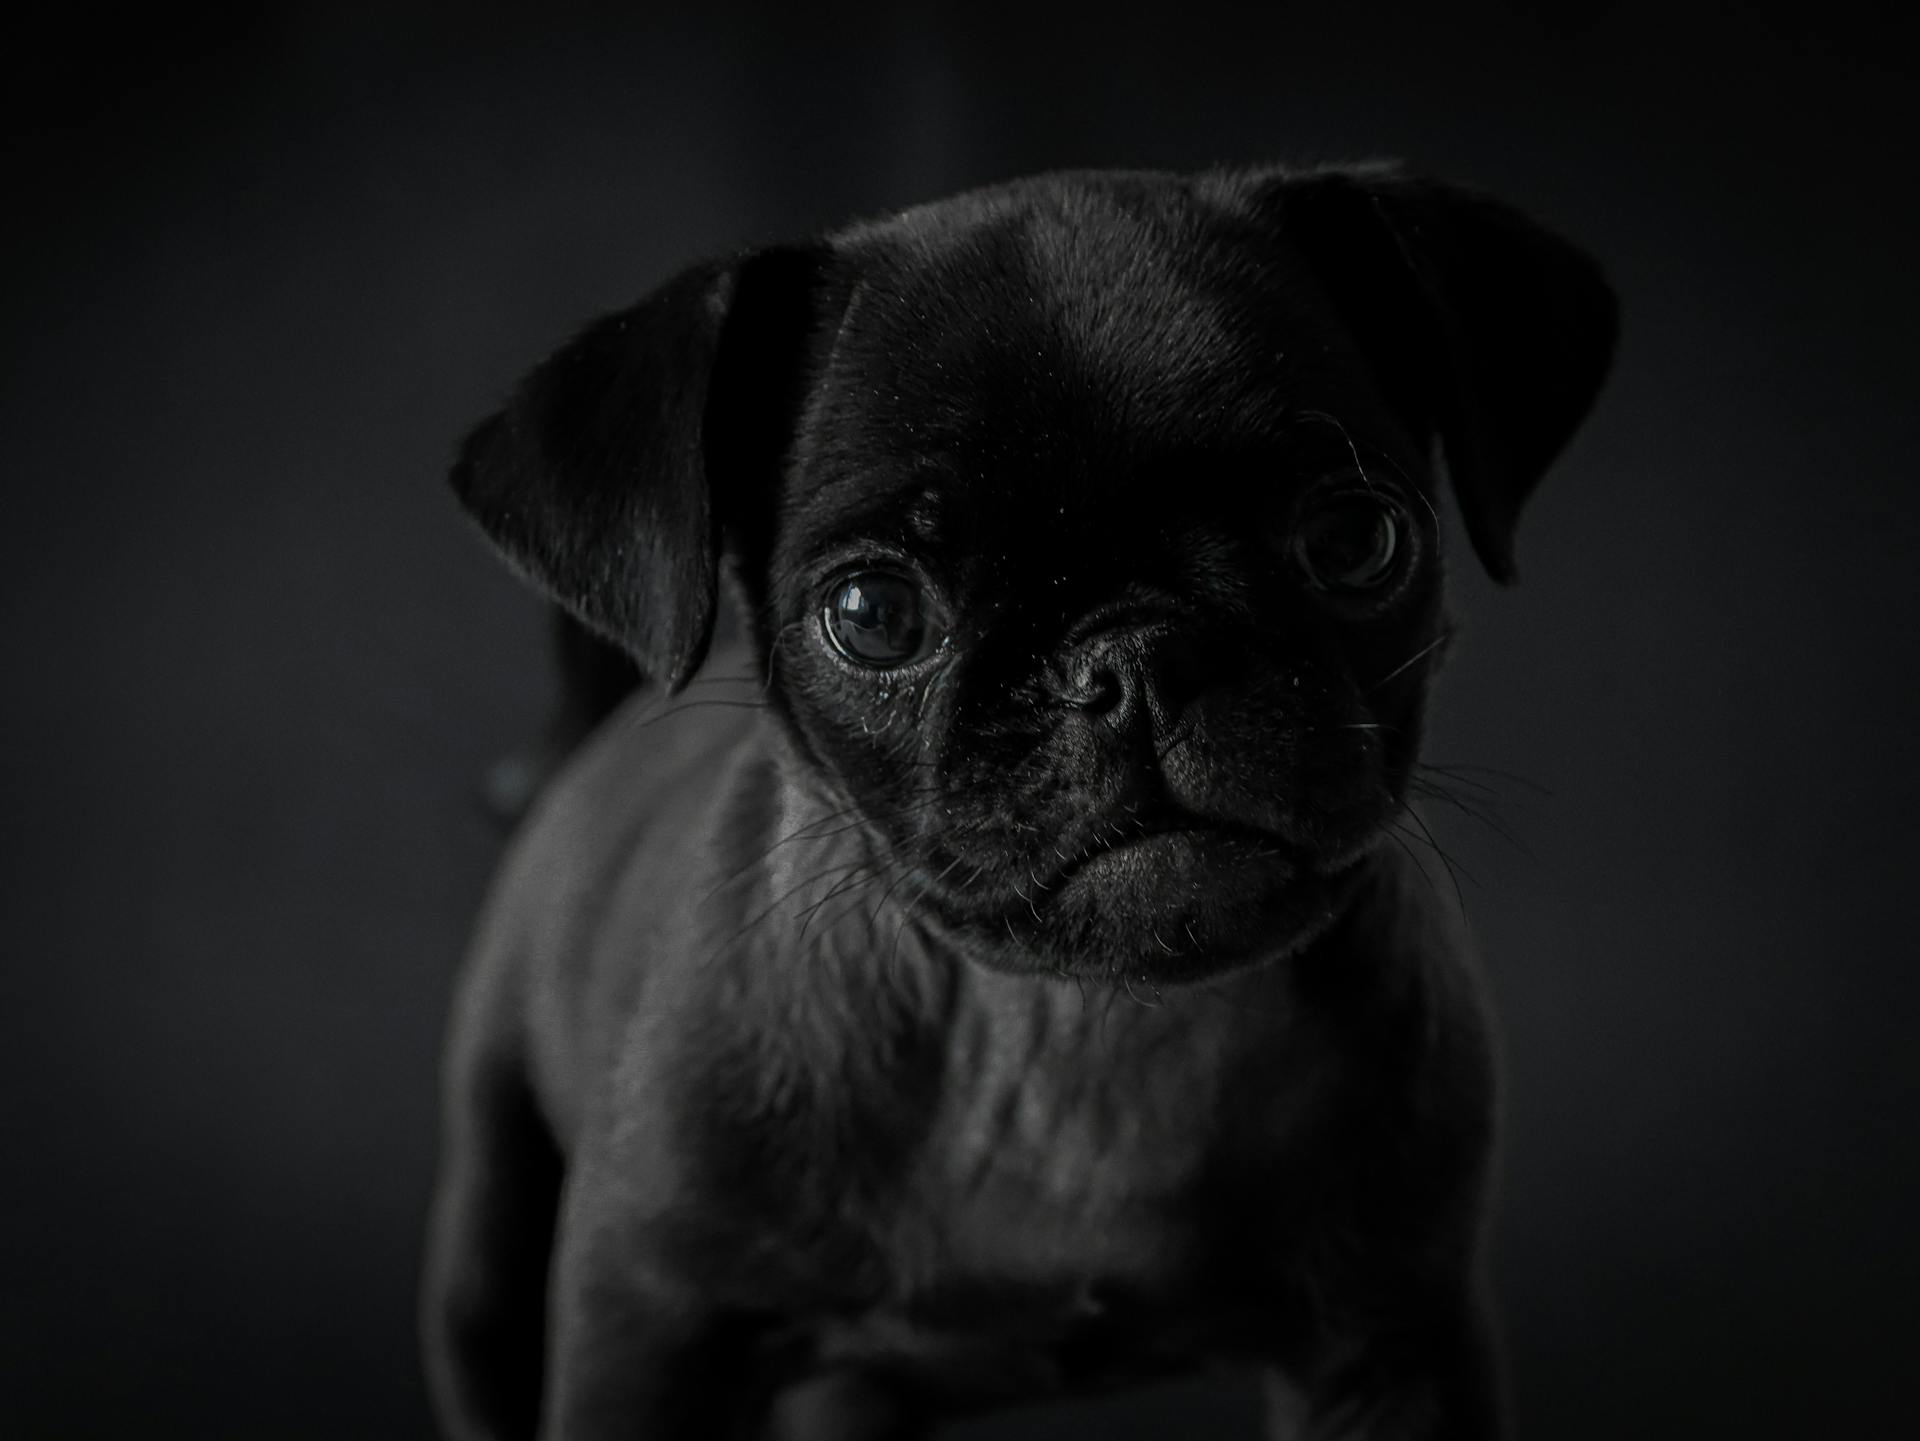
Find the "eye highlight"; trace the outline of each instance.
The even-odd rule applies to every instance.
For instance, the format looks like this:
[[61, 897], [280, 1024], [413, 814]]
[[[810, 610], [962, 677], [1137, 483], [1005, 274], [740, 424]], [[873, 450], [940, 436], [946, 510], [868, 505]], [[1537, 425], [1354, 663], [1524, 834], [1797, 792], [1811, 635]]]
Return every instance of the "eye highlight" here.
[[864, 570], [840, 577], [827, 591], [821, 615], [823, 633], [835, 651], [856, 664], [878, 669], [898, 667], [923, 659], [933, 651], [942, 635], [932, 619], [924, 590], [916, 580], [894, 571]]
[[1323, 591], [1348, 594], [1378, 589], [1396, 577], [1402, 569], [1409, 549], [1406, 522], [1402, 510], [1384, 495], [1354, 488], [1330, 492], [1310, 503], [1295, 524], [1290, 547], [1291, 558], [1310, 584]]

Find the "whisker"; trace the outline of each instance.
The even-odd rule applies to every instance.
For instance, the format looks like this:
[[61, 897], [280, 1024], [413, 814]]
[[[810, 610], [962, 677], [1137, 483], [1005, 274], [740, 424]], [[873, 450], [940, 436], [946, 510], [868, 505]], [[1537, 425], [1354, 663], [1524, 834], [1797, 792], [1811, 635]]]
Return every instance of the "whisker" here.
[[[901, 915], [889, 954], [887, 970], [890, 977], [897, 973], [899, 950], [905, 929], [917, 919], [916, 912], [917, 902], [926, 895], [926, 888], [923, 882], [919, 895], [904, 900], [901, 909]], [[880, 907], [876, 905], [875, 918], [877, 922]], [[880, 904], [884, 905], [887, 897], [883, 896]]]
[[[1423, 768], [1445, 775], [1466, 780], [1464, 773], [1491, 775], [1506, 781], [1523, 786], [1543, 796], [1550, 797], [1555, 793], [1544, 785], [1523, 775], [1494, 767], [1461, 763], [1442, 764], [1422, 762]], [[1469, 780], [1467, 783], [1479, 785], [1484, 783]]]
[[715, 949], [709, 961], [716, 959], [747, 935], [755, 930], [791, 898], [828, 876], [859, 868], [871, 863], [865, 859], [842, 866], [831, 867], [809, 875], [779, 895], [723, 940]]
[[885, 875], [887, 860], [868, 860], [851, 868], [852, 873], [833, 885], [825, 894], [797, 914], [802, 924], [796, 940], [803, 943], [814, 919], [827, 904], [843, 895], [874, 883]]
[[1521, 853], [1532, 858], [1532, 853], [1511, 829], [1490, 812], [1454, 794], [1446, 788], [1416, 779], [1410, 782], [1410, 789], [1422, 797], [1446, 804], [1462, 814], [1482, 824]]
[[929, 795], [906, 805], [885, 810], [868, 812], [854, 804], [839, 808], [804, 824], [775, 841], [724, 878], [701, 898], [702, 905], [725, 888], [762, 865], [780, 848], [796, 840], [823, 841], [864, 828], [871, 823], [902, 818], [922, 812], [940, 803], [941, 796]]
[[770, 708], [766, 701], [707, 698], [677, 703], [651, 714], [643, 713], [624, 722], [627, 728], [635, 731], [644, 730], [691, 710], [711, 708], [739, 709], [760, 711]]
[[[914, 878], [914, 871], [909, 867], [901, 867], [898, 875], [876, 901], [869, 918], [869, 929], [878, 926], [881, 914], [888, 902], [901, 886]], [[898, 939], [898, 930], [896, 930], [896, 950]]]
[[1397, 826], [1390, 823], [1382, 832], [1403, 851], [1420, 872], [1430, 889], [1438, 890], [1432, 874]]
[[1418, 811], [1411, 808], [1404, 808], [1400, 814], [1419, 828], [1427, 845], [1440, 860], [1449, 873], [1456, 899], [1464, 913], [1465, 907], [1464, 894], [1460, 885], [1460, 876], [1465, 875], [1468, 880], [1478, 884], [1472, 874], [1457, 864], [1444, 848], [1440, 846]]
[[1449, 638], [1449, 633], [1443, 630], [1432, 641], [1385, 675], [1377, 680], [1369, 687], [1369, 691], [1376, 690], [1401, 674], [1445, 643]]

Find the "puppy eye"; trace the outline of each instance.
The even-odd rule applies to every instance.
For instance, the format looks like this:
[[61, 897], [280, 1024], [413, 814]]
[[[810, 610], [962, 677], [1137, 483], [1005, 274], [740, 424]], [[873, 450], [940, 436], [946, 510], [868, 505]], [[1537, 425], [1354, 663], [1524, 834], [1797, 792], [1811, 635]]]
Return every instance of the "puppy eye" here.
[[939, 637], [929, 619], [926, 599], [919, 585], [905, 576], [885, 571], [866, 571], [844, 577], [829, 590], [822, 617], [823, 628], [830, 643], [842, 655], [860, 665], [890, 668], [923, 658], [931, 652]]
[[1292, 542], [1293, 558], [1311, 584], [1325, 591], [1352, 592], [1378, 588], [1394, 575], [1404, 552], [1403, 521], [1398, 509], [1382, 496], [1360, 491], [1339, 491], [1320, 500], [1297, 521]]

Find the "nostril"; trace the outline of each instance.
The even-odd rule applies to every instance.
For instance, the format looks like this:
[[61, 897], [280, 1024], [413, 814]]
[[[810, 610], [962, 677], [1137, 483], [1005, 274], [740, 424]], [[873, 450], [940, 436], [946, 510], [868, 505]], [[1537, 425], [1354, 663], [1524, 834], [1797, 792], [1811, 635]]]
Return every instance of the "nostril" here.
[[1056, 699], [1065, 705], [1088, 714], [1101, 715], [1120, 707], [1126, 699], [1128, 684], [1122, 669], [1106, 657], [1080, 655], [1055, 668], [1049, 668], [1046, 678], [1047, 688]]
[[1061, 698], [1074, 707], [1095, 714], [1103, 713], [1114, 709], [1124, 697], [1125, 687], [1121, 677], [1111, 666], [1095, 665], [1079, 670], [1060, 691]]

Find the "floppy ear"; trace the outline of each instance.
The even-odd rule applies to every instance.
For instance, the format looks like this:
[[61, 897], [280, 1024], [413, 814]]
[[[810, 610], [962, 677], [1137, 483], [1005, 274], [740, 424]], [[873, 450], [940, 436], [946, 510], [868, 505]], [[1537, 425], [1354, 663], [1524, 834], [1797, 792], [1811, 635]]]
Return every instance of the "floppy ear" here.
[[1589, 410], [1611, 361], [1617, 328], [1617, 301], [1598, 265], [1583, 252], [1514, 209], [1476, 191], [1408, 176], [1395, 166], [1379, 165], [1253, 177], [1252, 201], [1309, 263], [1351, 332], [1387, 398], [1424, 439], [1438, 435], [1470, 538], [1490, 574], [1504, 583], [1514, 579], [1513, 536], [1521, 506]]
[[718, 563], [723, 536], [738, 529], [755, 533], [771, 523], [780, 461], [790, 435], [818, 255], [811, 250], [782, 248], [700, 265], [680, 274], [626, 311], [601, 318], [535, 368], [517, 387], [507, 405], [468, 435], [451, 474], [452, 485], [469, 513], [522, 574], [592, 629], [616, 641], [671, 692], [683, 686], [704, 657], [714, 625]]

